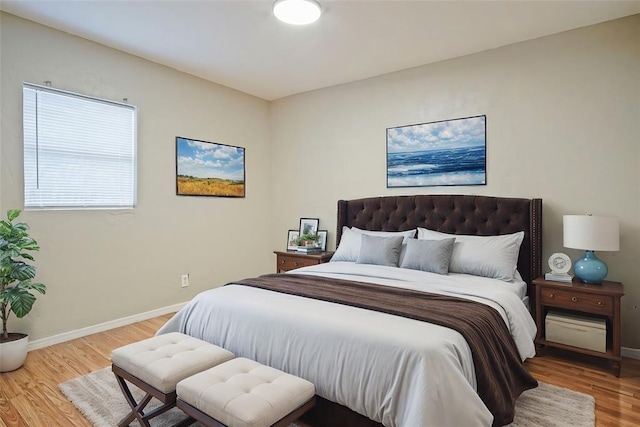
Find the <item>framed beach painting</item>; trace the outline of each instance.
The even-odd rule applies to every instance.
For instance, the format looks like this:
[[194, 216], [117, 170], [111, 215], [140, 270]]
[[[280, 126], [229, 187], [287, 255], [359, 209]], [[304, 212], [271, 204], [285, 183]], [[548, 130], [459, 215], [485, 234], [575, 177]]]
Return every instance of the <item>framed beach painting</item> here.
[[176, 137], [176, 189], [177, 195], [195, 196], [245, 197], [245, 148], [179, 137]]
[[387, 128], [387, 188], [402, 187], [481, 185], [486, 185], [486, 115], [419, 124]]

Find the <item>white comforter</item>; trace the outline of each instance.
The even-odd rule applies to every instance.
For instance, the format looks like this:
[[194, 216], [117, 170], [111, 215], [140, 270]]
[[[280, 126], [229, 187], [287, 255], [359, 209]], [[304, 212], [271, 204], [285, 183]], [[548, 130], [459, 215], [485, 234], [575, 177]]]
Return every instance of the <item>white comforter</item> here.
[[[477, 394], [474, 368], [470, 349], [460, 334], [448, 328], [378, 312], [238, 285], [232, 285], [213, 289], [199, 294], [160, 329], [157, 334], [178, 331], [219, 345], [239, 356], [246, 357], [304, 378], [314, 383], [318, 395], [347, 407], [387, 426], [419, 427], [428, 426], [491, 426], [493, 418]], [[512, 334], [523, 360], [534, 355], [535, 324], [518, 295], [517, 286], [497, 280], [458, 274], [441, 275], [391, 267], [335, 262], [291, 271], [297, 274], [314, 274], [455, 295], [488, 304], [499, 311]]]

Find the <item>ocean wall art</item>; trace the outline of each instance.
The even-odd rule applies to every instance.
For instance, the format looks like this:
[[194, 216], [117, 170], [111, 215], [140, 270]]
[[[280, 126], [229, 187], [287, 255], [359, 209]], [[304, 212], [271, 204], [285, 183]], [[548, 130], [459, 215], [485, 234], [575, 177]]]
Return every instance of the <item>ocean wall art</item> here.
[[453, 186], [474, 185], [486, 185], [486, 115], [387, 128], [387, 187]]

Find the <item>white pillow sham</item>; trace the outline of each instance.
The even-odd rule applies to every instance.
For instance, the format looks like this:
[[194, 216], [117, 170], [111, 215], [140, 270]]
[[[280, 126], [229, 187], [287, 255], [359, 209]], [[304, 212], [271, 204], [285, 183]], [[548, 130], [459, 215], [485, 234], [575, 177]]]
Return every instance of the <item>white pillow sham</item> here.
[[516, 270], [520, 247], [524, 237], [524, 231], [506, 235], [490, 236], [456, 235], [439, 232], [418, 227], [418, 239], [437, 240], [448, 238], [456, 238], [449, 266], [449, 272], [469, 274], [499, 279], [506, 281], [512, 281]]
[[361, 245], [361, 235], [366, 234], [371, 236], [384, 237], [388, 237], [403, 236], [403, 243], [400, 256], [400, 261], [402, 261], [404, 251], [406, 247], [406, 240], [415, 237], [416, 229], [399, 232], [394, 232], [374, 231], [362, 230], [355, 227], [351, 228], [344, 226], [342, 232], [340, 243], [330, 261], [340, 261], [357, 262], [360, 253]]

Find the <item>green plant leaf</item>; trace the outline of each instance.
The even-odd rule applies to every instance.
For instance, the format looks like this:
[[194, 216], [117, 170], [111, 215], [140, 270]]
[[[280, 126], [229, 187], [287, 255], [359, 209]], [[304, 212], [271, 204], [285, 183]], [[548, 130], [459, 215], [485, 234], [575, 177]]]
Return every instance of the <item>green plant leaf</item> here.
[[26, 259], [33, 261], [34, 259], [35, 258], [31, 255], [25, 252], [23, 253], [21, 253], [20, 256]]
[[20, 215], [21, 211], [19, 210], [8, 210], [7, 215], [8, 221], [12, 221], [15, 219]]
[[11, 310], [18, 318], [22, 318], [31, 311], [33, 305], [36, 300], [35, 296], [26, 291], [17, 288], [13, 288], [9, 293], [8, 297], [9, 303]]
[[46, 286], [41, 283], [33, 283], [29, 280], [24, 280], [14, 284], [16, 285], [10, 289], [17, 289], [13, 292], [18, 292], [35, 290], [43, 294], [47, 293], [46, 292]]
[[9, 222], [3, 220], [1, 221], [0, 222], [0, 234], [3, 238], [4, 237], [10, 236], [13, 228]]
[[28, 288], [31, 289], [35, 290], [43, 295], [46, 294], [46, 287], [44, 284], [40, 283], [29, 283], [29, 284]]
[[26, 231], [30, 229], [30, 228], [28, 225], [28, 224], [21, 222], [22, 223], [17, 223], [13, 225], [14, 229], [21, 231]]
[[19, 256], [20, 254], [19, 250], [14, 248], [9, 248], [5, 250], [9, 258], [15, 258]]
[[36, 271], [34, 267], [27, 264], [23, 262], [18, 261], [13, 263], [12, 270], [10, 276], [12, 279], [22, 281], [34, 278], [36, 274]]

